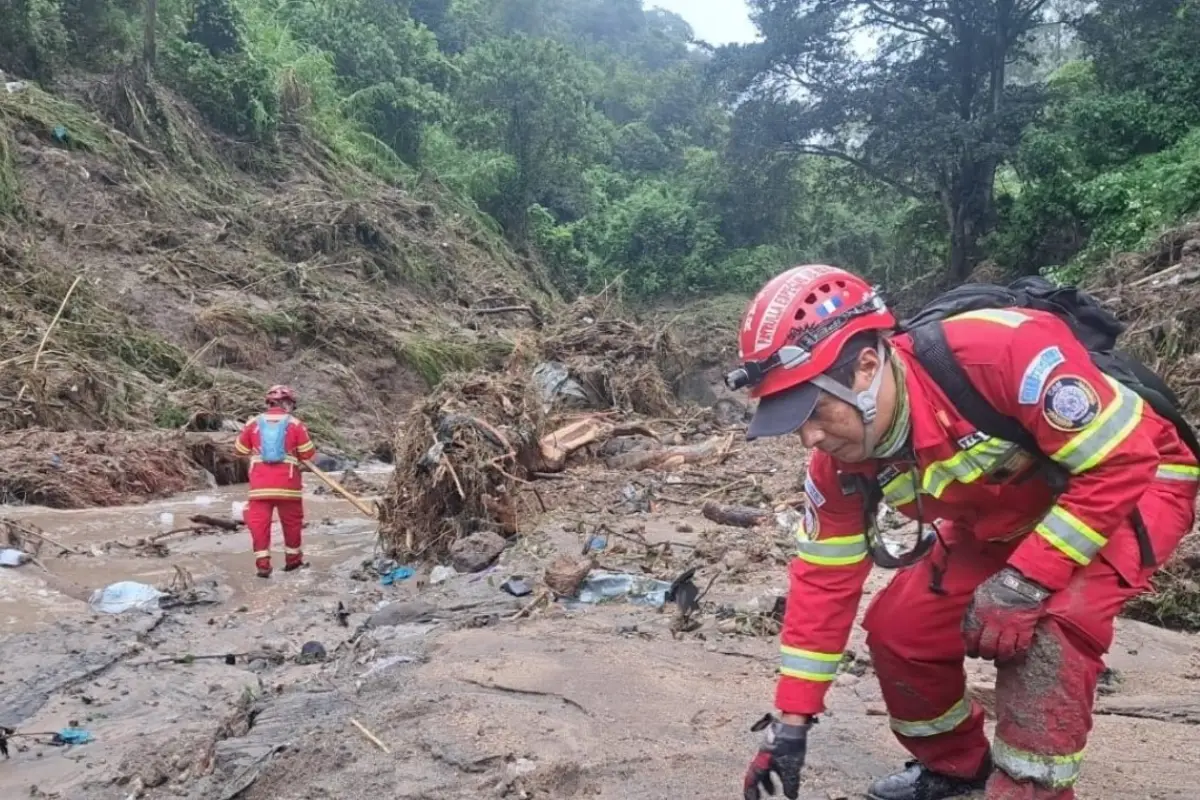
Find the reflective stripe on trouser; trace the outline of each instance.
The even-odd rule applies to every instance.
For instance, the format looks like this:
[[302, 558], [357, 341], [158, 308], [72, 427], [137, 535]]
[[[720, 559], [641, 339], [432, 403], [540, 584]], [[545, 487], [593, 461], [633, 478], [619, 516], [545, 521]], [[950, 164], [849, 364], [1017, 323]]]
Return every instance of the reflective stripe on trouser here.
[[823, 653], [782, 646], [781, 653], [780, 674], [790, 677], [819, 682], [830, 682], [834, 680], [842, 657], [842, 653]]
[[302, 500], [250, 498], [243, 517], [251, 536], [253, 550], [258, 551], [269, 550], [270, 546], [272, 517], [277, 513], [279, 518], [284, 540], [286, 558], [288, 563], [295, 563], [301, 558], [300, 553], [302, 546], [302, 532], [304, 517]]
[[904, 720], [895, 717], [891, 718], [890, 724], [893, 731], [902, 736], [909, 737], [929, 737], [951, 732], [970, 717], [970, 704], [965, 697], [958, 701], [945, 712], [936, 718], [916, 721]]

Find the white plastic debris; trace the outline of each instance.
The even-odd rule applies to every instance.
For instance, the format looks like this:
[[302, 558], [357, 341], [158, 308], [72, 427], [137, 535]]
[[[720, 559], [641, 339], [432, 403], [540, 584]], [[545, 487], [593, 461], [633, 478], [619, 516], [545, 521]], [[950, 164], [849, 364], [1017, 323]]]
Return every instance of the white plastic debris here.
[[243, 501], [233, 501], [231, 504], [231, 517], [236, 521], [240, 521], [244, 522], [244, 512], [247, 504]]
[[136, 610], [151, 613], [159, 609], [159, 599], [165, 594], [152, 586], [132, 581], [122, 581], [110, 585], [101, 590], [95, 590], [89, 600], [89, 606], [98, 613], [117, 614], [132, 610]]
[[0, 566], [7, 567], [17, 567], [22, 565], [28, 561], [30, 557], [29, 555], [20, 550], [10, 548], [0, 549]]
[[457, 575], [457, 571], [451, 566], [438, 565], [432, 568], [429, 578], [431, 584], [439, 584]]

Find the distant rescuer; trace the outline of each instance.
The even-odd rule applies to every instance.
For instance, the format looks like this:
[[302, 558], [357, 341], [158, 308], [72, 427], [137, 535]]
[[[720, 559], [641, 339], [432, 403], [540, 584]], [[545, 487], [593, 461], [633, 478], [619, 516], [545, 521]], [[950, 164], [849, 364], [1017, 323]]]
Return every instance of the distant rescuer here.
[[316, 449], [303, 422], [291, 415], [296, 406], [294, 391], [288, 386], [277, 385], [270, 388], [266, 396], [267, 411], [254, 418], [243, 427], [235, 446], [238, 454], [250, 456], [249, 482], [250, 488], [244, 519], [251, 535], [258, 578], [270, 578], [272, 571], [270, 548], [272, 515], [277, 509], [284, 540], [285, 572], [303, 567], [302, 532], [304, 517], [300, 460], [307, 461], [315, 457]]
[[[917, 328], [899, 334], [893, 315], [867, 282], [842, 269], [812, 264], [790, 270], [769, 281], [748, 308], [740, 333], [741, 368], [726, 378], [732, 388], [747, 386], [760, 401], [746, 438], [798, 434], [812, 453], [804, 486], [808, 506], [790, 573], [774, 719], [744, 778], [744, 799], [775, 793], [773, 772], [787, 798], [796, 798], [810, 730], [839, 667], [872, 562], [900, 570], [867, 608], [863, 626], [894, 734], [915, 758], [901, 772], [873, 782], [866, 795], [875, 800], [939, 800], [986, 788], [986, 800], [1072, 800], [1091, 723], [1095, 687], [1114, 634], [1114, 618], [1127, 600], [1148, 588], [1150, 577], [1192, 527], [1200, 473], [1190, 440], [1142, 395], [1102, 371], [1061, 316], [1023, 306], [953, 311], [939, 325], [940, 351]], [[996, 661], [996, 736], [989, 747], [982, 708], [966, 695], [965, 656]], [[918, 523], [918, 545], [901, 556], [882, 546], [873, 514], [879, 498]], [[982, 431], [949, 398], [971, 394], [1008, 419], [1010, 439]], [[961, 386], [946, 391], [947, 362], [956, 362]]]

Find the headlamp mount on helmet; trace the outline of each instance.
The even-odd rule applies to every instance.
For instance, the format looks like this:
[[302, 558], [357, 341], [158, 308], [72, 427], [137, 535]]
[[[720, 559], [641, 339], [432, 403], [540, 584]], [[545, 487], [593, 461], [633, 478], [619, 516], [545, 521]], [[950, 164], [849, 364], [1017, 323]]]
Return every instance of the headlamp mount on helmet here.
[[732, 391], [760, 384], [769, 372], [777, 368], [790, 369], [801, 365], [811, 360], [813, 351], [820, 342], [832, 336], [860, 317], [886, 310], [886, 304], [876, 289], [866, 297], [863, 302], [836, 316], [831, 317], [819, 323], [801, 329], [795, 343], [783, 346], [766, 359], [759, 361], [747, 361], [726, 375], [724, 381], [727, 387]]

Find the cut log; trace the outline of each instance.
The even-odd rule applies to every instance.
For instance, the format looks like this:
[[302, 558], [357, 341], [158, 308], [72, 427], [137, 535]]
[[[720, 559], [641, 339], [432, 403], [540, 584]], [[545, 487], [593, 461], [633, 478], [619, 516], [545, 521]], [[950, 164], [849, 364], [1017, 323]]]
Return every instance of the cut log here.
[[653, 450], [640, 450], [613, 456], [605, 462], [610, 469], [636, 471], [650, 469], [676, 469], [685, 464], [693, 464], [712, 459], [720, 459], [733, 443], [733, 436], [714, 438], [699, 444], [674, 446]]
[[596, 418], [587, 418], [573, 422], [542, 437], [539, 441], [539, 445], [543, 461], [542, 469], [537, 471], [558, 472], [564, 469], [567, 459], [571, 453], [608, 435], [612, 430], [612, 426]]
[[725, 525], [746, 528], [753, 528], [770, 522], [773, 514], [767, 510], [744, 506], [725, 506], [712, 501], [705, 503], [702, 509], [702, 515], [709, 520]]

